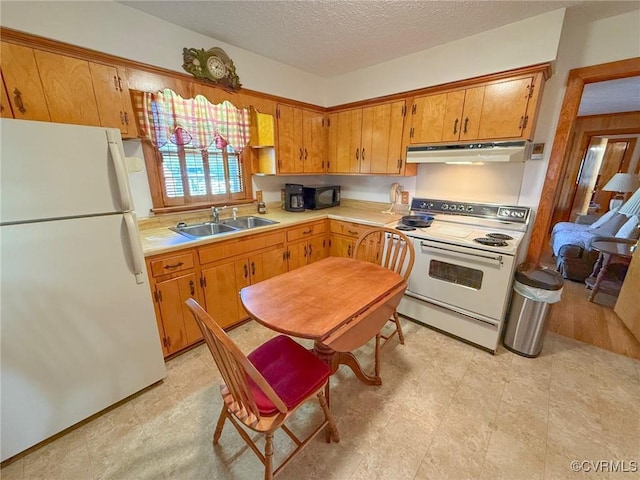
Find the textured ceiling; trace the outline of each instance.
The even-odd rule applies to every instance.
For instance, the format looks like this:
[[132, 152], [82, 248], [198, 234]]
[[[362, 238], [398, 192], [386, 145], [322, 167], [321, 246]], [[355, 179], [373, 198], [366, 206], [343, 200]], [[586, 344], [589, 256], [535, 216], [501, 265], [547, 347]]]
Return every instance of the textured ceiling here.
[[[425, 0], [405, 1], [371, 0], [349, 1], [344, 0], [252, 1], [153, 1], [139, 0], [118, 2], [169, 22], [315, 75], [329, 78], [433, 47], [547, 12], [565, 7], [575, 10], [583, 17], [589, 19], [604, 18], [638, 9], [639, 1], [521, 0]], [[580, 111], [581, 115], [639, 110], [638, 82], [619, 82], [587, 85]], [[201, 45], [206, 49], [216, 45]]]
[[[577, 0], [518, 1], [470, 0], [444, 1], [361, 1], [268, 1], [125, 1], [121, 3], [172, 23], [322, 77], [332, 77], [426, 49], [560, 8], [580, 4]], [[614, 15], [617, 8], [607, 7]]]

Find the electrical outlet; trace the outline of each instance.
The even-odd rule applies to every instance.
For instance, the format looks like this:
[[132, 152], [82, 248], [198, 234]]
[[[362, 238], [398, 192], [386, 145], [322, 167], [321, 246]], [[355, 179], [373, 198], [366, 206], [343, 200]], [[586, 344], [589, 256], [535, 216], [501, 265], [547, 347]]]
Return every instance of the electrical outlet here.
[[407, 191], [402, 191], [401, 194], [401, 204], [407, 205], [409, 202], [409, 192]]

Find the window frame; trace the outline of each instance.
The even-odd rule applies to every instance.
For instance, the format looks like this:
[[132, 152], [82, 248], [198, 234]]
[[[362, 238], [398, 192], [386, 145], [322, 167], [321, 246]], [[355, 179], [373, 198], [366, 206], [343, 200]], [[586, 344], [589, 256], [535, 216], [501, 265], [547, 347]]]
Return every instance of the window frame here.
[[[213, 194], [210, 198], [204, 201], [200, 198], [191, 201], [188, 195], [180, 197], [167, 197], [166, 192], [162, 164], [163, 160], [161, 151], [147, 139], [143, 139], [142, 143], [153, 208], [150, 210], [154, 213], [165, 213], [201, 209], [216, 206], [249, 203], [253, 201], [253, 196], [251, 176], [251, 159], [248, 151], [249, 147], [243, 149], [239, 154], [239, 158], [242, 168], [242, 180], [244, 187], [244, 192], [218, 195]], [[225, 182], [230, 182], [227, 154], [223, 153], [225, 173]], [[184, 169], [183, 159], [180, 166]], [[183, 170], [183, 178], [187, 174]]]

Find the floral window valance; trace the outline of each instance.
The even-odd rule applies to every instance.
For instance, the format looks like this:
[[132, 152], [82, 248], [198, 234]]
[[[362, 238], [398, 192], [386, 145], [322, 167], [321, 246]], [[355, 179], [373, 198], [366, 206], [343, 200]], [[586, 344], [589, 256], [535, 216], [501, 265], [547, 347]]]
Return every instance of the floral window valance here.
[[206, 150], [214, 141], [217, 148], [224, 149], [228, 144], [238, 153], [248, 144], [250, 137], [250, 113], [248, 109], [240, 109], [227, 101], [215, 105], [210, 103], [204, 96], [200, 95], [190, 99], [185, 99], [170, 89], [157, 92], [130, 91], [138, 123], [140, 134], [151, 141], [158, 148], [170, 141], [175, 144], [190, 145], [201, 150]]

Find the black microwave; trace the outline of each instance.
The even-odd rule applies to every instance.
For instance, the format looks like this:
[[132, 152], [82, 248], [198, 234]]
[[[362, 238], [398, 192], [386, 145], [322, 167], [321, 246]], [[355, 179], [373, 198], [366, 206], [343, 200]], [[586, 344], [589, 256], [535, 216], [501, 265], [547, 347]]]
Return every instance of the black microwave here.
[[303, 188], [303, 200], [305, 209], [321, 209], [340, 205], [340, 186], [330, 186], [318, 185], [316, 186], [308, 186]]

